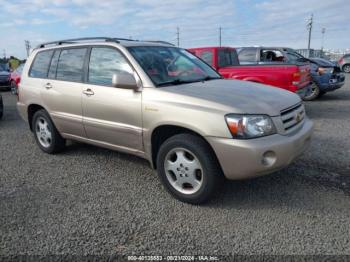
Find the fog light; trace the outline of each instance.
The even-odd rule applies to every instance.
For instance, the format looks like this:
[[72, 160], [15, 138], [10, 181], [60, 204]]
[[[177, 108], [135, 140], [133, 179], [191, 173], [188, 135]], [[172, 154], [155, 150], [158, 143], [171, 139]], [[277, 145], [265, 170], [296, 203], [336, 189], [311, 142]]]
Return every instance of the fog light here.
[[275, 152], [271, 151], [268, 151], [264, 153], [262, 159], [262, 164], [265, 166], [272, 166], [276, 161], [276, 156]]

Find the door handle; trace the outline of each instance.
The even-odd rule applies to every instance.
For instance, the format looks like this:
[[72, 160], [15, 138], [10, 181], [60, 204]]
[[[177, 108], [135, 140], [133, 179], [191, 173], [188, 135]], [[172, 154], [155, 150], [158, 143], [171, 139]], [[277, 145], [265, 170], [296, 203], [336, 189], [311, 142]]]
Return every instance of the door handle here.
[[45, 86], [46, 89], [51, 89], [53, 87], [50, 83], [46, 83]]
[[85, 90], [83, 90], [83, 93], [88, 96], [94, 95], [94, 92], [89, 88]]

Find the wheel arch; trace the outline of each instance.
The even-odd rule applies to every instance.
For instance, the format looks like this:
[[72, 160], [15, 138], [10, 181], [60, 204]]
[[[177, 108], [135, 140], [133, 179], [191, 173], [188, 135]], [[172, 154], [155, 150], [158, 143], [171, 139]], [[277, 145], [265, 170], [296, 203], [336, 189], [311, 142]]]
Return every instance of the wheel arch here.
[[161, 145], [169, 138], [175, 135], [180, 134], [191, 134], [203, 139], [212, 151], [215, 156], [216, 158], [216, 156], [215, 152], [211, 146], [205, 138], [205, 137], [198, 132], [190, 128], [174, 124], [165, 124], [155, 127], [151, 134], [151, 145], [150, 143], [151, 149], [151, 155], [150, 159], [152, 167], [155, 169], [157, 168], [157, 158]]
[[43, 110], [47, 111], [44, 107], [38, 104], [33, 104], [35, 103], [31, 104], [30, 104], [27, 109], [27, 114], [29, 126], [31, 131], [33, 131], [32, 122], [34, 114], [38, 111], [43, 109]]

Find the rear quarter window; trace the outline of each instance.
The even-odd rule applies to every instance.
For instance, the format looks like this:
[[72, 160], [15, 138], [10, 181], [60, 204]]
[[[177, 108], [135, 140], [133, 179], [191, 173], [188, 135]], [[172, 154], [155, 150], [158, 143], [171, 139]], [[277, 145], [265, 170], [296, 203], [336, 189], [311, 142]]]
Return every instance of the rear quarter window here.
[[41, 78], [47, 78], [49, 67], [49, 66], [53, 52], [52, 50], [48, 51], [44, 51], [37, 53], [31, 68], [29, 74], [30, 77]]

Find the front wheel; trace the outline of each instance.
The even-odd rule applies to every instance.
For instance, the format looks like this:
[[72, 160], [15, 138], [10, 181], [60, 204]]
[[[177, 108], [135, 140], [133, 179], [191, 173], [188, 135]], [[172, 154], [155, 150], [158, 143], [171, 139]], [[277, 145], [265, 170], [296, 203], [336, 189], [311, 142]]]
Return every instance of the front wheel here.
[[62, 151], [65, 146], [65, 141], [58, 132], [51, 119], [48, 113], [44, 110], [40, 110], [35, 113], [33, 117], [32, 128], [34, 133], [35, 139], [40, 149], [47, 153], [52, 154]]
[[167, 140], [161, 145], [157, 159], [157, 168], [158, 174], [165, 188], [175, 197], [181, 201], [193, 204], [201, 204], [208, 200], [217, 190], [223, 178], [222, 172], [214, 153], [207, 143], [201, 138], [197, 136], [189, 134], [180, 134], [172, 137]]
[[311, 86], [311, 91], [302, 99], [306, 101], [311, 101], [317, 98], [318, 96], [319, 98], [320, 92], [321, 92], [319, 87], [318, 86], [314, 81]]
[[346, 73], [350, 73], [350, 64], [347, 64], [343, 66], [343, 71]]

